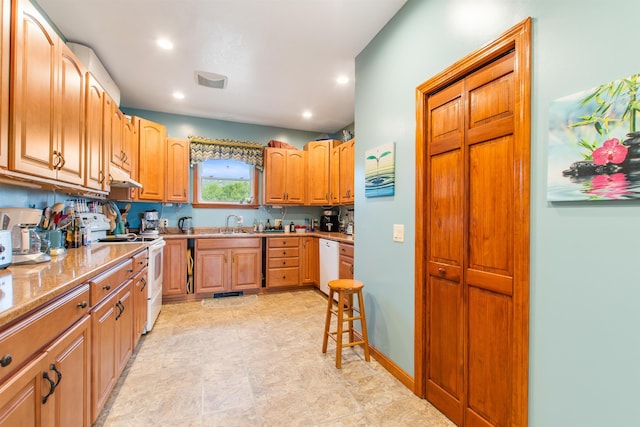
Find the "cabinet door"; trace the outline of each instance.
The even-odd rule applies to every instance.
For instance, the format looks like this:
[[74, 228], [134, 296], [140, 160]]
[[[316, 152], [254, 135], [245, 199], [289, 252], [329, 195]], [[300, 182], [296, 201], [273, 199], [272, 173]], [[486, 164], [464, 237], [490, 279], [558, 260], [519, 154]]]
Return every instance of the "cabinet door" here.
[[59, 380], [54, 392], [49, 398], [47, 405], [52, 405], [54, 414], [54, 425], [67, 427], [90, 427], [90, 406], [89, 397], [90, 371], [90, 316], [85, 316], [82, 320], [78, 321], [73, 327], [51, 345], [47, 351], [47, 361], [44, 370], [54, 381]]
[[124, 150], [123, 133], [124, 135], [124, 121], [125, 119], [123, 114], [112, 100], [110, 106], [110, 115], [111, 131], [110, 160], [113, 165], [121, 168], [130, 173], [130, 168], [126, 168], [129, 163], [124, 162], [126, 154]]
[[340, 161], [339, 167], [340, 195], [340, 203], [353, 203], [354, 199], [354, 140], [350, 141], [339, 146], [340, 154], [339, 153]]
[[239, 249], [230, 251], [231, 257], [231, 290], [259, 289], [261, 286], [261, 279], [262, 275], [261, 260], [262, 255], [260, 249]]
[[331, 149], [330, 166], [330, 190], [331, 204], [340, 204], [340, 145]]
[[13, 28], [14, 34], [12, 53], [11, 115], [13, 154], [10, 159], [10, 168], [17, 171], [53, 179], [57, 176], [53, 165], [54, 151], [57, 143], [55, 139], [57, 131], [55, 117], [56, 91], [59, 47], [59, 38], [47, 22], [31, 4], [29, 0], [18, 0], [15, 4], [17, 8], [14, 14]]
[[163, 297], [186, 296], [187, 291], [186, 287], [187, 279], [187, 239], [165, 239], [166, 244], [164, 248], [163, 275], [164, 276], [162, 293]]
[[116, 304], [117, 313], [115, 318], [116, 322], [116, 354], [117, 358], [116, 377], [119, 377], [132, 353], [133, 347], [134, 309], [134, 305], [131, 279], [118, 293], [118, 298]]
[[287, 154], [285, 149], [265, 148], [264, 153], [264, 204], [274, 204], [286, 203], [286, 178]]
[[134, 325], [133, 348], [135, 349], [145, 328], [148, 314], [148, 288], [147, 284], [148, 276], [148, 270], [146, 267], [136, 275], [133, 280], [134, 302]]
[[305, 148], [307, 153], [307, 191], [306, 193], [307, 197], [306, 202], [310, 205], [326, 205], [330, 204], [330, 182], [331, 178], [330, 173], [331, 141], [315, 141], [307, 144]]
[[52, 416], [52, 405], [42, 404], [42, 399], [50, 389], [49, 383], [44, 384], [43, 379], [45, 352], [33, 360], [6, 381], [0, 385], [0, 427], [33, 426], [50, 425]]
[[353, 258], [341, 255], [340, 254], [339, 263], [339, 279], [353, 279], [354, 275], [353, 274]]
[[227, 284], [228, 280], [228, 269], [227, 265], [229, 255], [229, 251], [225, 250], [200, 250], [196, 251], [196, 258], [195, 262], [196, 266], [195, 289], [196, 294], [225, 292], [228, 288]]
[[189, 160], [190, 156], [189, 145], [189, 141], [183, 139], [167, 138], [167, 164], [166, 187], [166, 202], [188, 203], [189, 199]]
[[99, 305], [93, 309], [91, 316], [92, 330], [91, 336], [92, 374], [91, 378], [92, 422], [95, 422], [117, 380], [116, 363], [116, 315], [120, 310], [116, 309], [117, 295], [114, 294]]
[[9, 127], [9, 99], [10, 65], [10, 31], [11, 9], [11, 0], [0, 0], [0, 168], [8, 168], [8, 149]]
[[54, 168], [57, 163], [57, 180], [84, 186], [85, 124], [85, 70], [73, 53], [64, 43], [60, 43], [61, 51], [58, 98], [58, 104], [60, 123], [57, 147], [59, 162], [54, 155]]
[[137, 178], [138, 141], [138, 130], [134, 123], [123, 115], [122, 124], [122, 143], [123, 169], [129, 172], [134, 179]]
[[309, 237], [302, 237], [300, 240], [300, 281], [304, 284], [313, 283], [319, 285], [319, 242], [317, 238]]
[[109, 190], [105, 170], [105, 157], [103, 139], [103, 115], [104, 91], [93, 75], [87, 72], [86, 83], [86, 108], [85, 115], [86, 161], [85, 186], [96, 190], [105, 191]]
[[286, 171], [286, 190], [285, 201], [289, 204], [304, 204], [306, 195], [306, 175], [305, 171], [306, 155], [305, 151], [293, 150], [287, 150]]
[[165, 197], [166, 161], [166, 130], [164, 126], [141, 118], [136, 118], [138, 125], [139, 151], [138, 174], [138, 178], [143, 187], [139, 192], [138, 198], [141, 200], [152, 201], [164, 201]]

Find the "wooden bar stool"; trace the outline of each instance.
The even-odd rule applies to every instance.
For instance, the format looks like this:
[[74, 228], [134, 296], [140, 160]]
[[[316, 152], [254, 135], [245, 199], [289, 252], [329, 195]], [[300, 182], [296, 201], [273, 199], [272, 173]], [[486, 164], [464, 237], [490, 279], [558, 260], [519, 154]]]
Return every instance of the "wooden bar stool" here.
[[[328, 302], [323, 339], [322, 352], [326, 354], [328, 339], [330, 337], [336, 341], [336, 368], [341, 368], [342, 348], [363, 345], [366, 361], [370, 361], [370, 356], [364, 302], [362, 292], [364, 285], [361, 281], [350, 279], [341, 279], [328, 282], [329, 290]], [[353, 323], [358, 320], [360, 321], [362, 330], [362, 339], [355, 342]], [[330, 331], [331, 314], [337, 315], [337, 331]], [[353, 307], [353, 296], [356, 293], [358, 297], [358, 308]], [[348, 332], [349, 336], [349, 343], [343, 343], [343, 334]], [[333, 309], [334, 293], [338, 297], [336, 310]], [[344, 321], [348, 322], [348, 328], [344, 330]], [[354, 312], [358, 314], [354, 317]]]

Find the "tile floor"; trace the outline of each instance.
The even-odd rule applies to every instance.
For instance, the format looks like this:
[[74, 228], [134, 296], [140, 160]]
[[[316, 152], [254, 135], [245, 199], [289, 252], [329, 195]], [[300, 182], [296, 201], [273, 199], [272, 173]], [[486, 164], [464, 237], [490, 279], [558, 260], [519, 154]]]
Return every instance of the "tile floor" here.
[[321, 347], [327, 298], [314, 289], [266, 295], [238, 297], [165, 305], [152, 332], [143, 338], [95, 425], [100, 427], [187, 426], [193, 427], [224, 426], [451, 426], [454, 425], [426, 401], [418, 398], [373, 359], [370, 363], [364, 362], [362, 347], [343, 350], [342, 370], [335, 369], [335, 343], [330, 340], [327, 354], [322, 354]]

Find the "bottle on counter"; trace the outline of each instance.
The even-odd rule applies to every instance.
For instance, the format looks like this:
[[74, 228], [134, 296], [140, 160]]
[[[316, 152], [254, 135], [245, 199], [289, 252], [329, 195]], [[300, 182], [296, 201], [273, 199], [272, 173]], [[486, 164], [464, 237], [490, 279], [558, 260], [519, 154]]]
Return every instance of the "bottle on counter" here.
[[271, 224], [269, 219], [268, 218], [265, 226], [265, 230], [271, 230], [272, 228]]
[[263, 222], [261, 221], [260, 220], [258, 227], [258, 231], [260, 232], [264, 232], [265, 227]]
[[67, 228], [66, 242], [65, 246], [68, 248], [79, 248], [82, 244], [82, 236], [80, 230], [79, 224], [79, 220], [74, 216], [72, 216], [70, 222], [69, 226]]
[[258, 227], [259, 228], [257, 219], [254, 219], [253, 224], [253, 231], [256, 232], [258, 231]]
[[292, 220], [289, 226], [289, 231], [291, 232], [295, 232], [295, 226], [293, 221]]

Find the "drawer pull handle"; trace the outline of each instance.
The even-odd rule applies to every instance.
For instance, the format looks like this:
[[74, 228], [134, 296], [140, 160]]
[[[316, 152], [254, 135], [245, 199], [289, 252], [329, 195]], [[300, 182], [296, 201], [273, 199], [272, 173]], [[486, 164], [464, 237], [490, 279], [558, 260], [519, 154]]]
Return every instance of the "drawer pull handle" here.
[[283, 255], [286, 255], [286, 251], [283, 251]]
[[444, 268], [440, 267], [438, 269], [439, 274], [443, 276], [447, 273], [446, 272]]
[[87, 303], [86, 301], [83, 301], [79, 303], [78, 302], [77, 307], [82, 308], [86, 308], [88, 304]]
[[105, 285], [104, 287], [103, 285], [103, 290], [107, 291], [111, 289], [111, 286], [109, 285]]
[[147, 284], [147, 282], [145, 278], [143, 278], [145, 277], [141, 278], [141, 283], [142, 281], [143, 285], [140, 290], [142, 292], [145, 288]]
[[42, 404], [46, 404], [47, 401], [49, 396], [50, 396], [54, 393], [55, 389], [55, 384], [51, 378], [49, 376], [47, 372], [43, 372], [43, 379], [47, 381], [50, 385], [50, 389], [47, 395], [45, 395], [42, 399]]
[[12, 355], [10, 354], [5, 354], [0, 360], [0, 366], [5, 367], [11, 364], [12, 360]]
[[54, 363], [53, 362], [50, 366], [50, 370], [52, 370], [56, 373], [57, 377], [57, 382], [56, 380], [55, 384], [56, 389], [60, 383], [62, 379], [62, 374], [58, 369]]
[[284, 261], [283, 260], [282, 265], [286, 265], [286, 261]]

